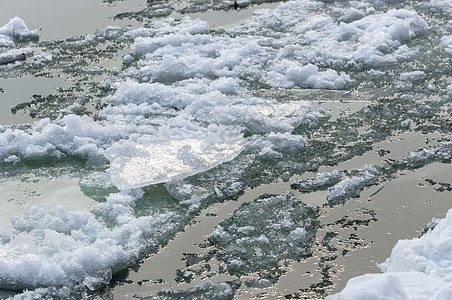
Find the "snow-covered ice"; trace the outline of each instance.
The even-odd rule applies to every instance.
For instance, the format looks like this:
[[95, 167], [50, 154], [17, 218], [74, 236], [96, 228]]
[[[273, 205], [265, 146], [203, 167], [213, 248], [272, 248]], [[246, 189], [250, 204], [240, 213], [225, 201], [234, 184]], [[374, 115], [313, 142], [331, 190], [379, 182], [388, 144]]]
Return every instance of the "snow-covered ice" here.
[[38, 31], [35, 29], [29, 30], [24, 21], [24, 20], [16, 16], [16, 17], [12, 18], [8, 23], [0, 27], [0, 47], [4, 47], [15, 46], [16, 42], [20, 42], [30, 40], [36, 40], [39, 38]]

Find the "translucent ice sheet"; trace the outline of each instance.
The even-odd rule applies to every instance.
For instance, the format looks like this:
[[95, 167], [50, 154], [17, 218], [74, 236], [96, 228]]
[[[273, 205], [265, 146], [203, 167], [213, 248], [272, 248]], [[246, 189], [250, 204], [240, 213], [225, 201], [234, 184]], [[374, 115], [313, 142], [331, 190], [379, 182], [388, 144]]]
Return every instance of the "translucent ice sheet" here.
[[224, 162], [229, 161], [236, 157], [242, 151], [242, 143], [236, 139], [226, 140], [222, 139], [205, 141], [201, 139], [187, 138], [188, 139], [173, 140], [165, 142], [158, 142], [151, 144], [128, 144], [117, 147], [107, 152], [107, 156], [111, 163], [110, 168], [110, 173], [113, 181], [119, 190], [134, 188], [168, 181], [174, 178], [186, 177], [209, 169]]

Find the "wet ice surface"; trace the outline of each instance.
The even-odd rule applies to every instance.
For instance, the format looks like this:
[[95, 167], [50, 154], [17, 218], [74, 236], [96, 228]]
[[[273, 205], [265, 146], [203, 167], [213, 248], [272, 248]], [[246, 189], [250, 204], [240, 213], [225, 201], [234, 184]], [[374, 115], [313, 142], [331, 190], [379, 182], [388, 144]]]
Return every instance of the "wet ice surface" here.
[[[142, 10], [122, 13], [115, 18], [137, 20], [146, 26], [137, 28], [110, 26], [85, 35], [39, 42], [37, 32], [17, 17], [0, 29], [0, 76], [8, 80], [29, 77], [66, 79], [69, 83], [48, 94], [35, 94], [29, 99], [13, 99], [12, 113], [28, 115], [32, 123], [0, 122], [0, 179], [7, 192], [0, 199], [12, 212], [0, 231], [0, 288], [19, 299], [42, 297], [61, 299], [131, 294], [158, 299], [258, 297], [319, 298], [340, 290], [354, 259], [366, 250], [380, 247], [385, 238], [363, 237], [367, 229], [377, 228], [393, 209], [389, 200], [382, 209], [370, 201], [413, 172], [422, 172], [433, 164], [450, 166], [452, 151], [450, 140], [451, 126], [450, 38], [452, 31], [448, 1], [421, 1], [412, 3], [288, 1], [272, 9], [256, 10], [252, 18], [228, 31], [182, 15], [212, 9], [235, 11], [232, 2], [220, 1], [204, 4], [189, 1], [182, 3], [151, 2]], [[38, 190], [22, 189], [26, 196], [13, 193], [14, 184], [58, 184], [62, 178], [70, 178], [69, 187], [77, 181], [83, 196], [59, 194], [60, 202]], [[164, 254], [191, 229], [206, 232], [188, 240], [164, 268], [170, 277], [148, 275], [143, 271], [153, 258]], [[440, 199], [449, 197], [451, 173], [439, 182], [427, 177], [422, 184]], [[438, 205], [422, 214], [426, 219], [446, 213], [450, 206], [437, 199]], [[434, 260], [450, 252], [446, 247], [433, 245], [433, 252], [414, 254]], [[408, 270], [391, 268], [400, 264], [397, 246], [385, 267], [388, 273]], [[445, 220], [443, 224], [419, 241], [429, 241], [429, 236], [448, 231]], [[433, 291], [439, 278], [430, 278], [425, 292]], [[209, 210], [231, 209], [220, 218]], [[422, 228], [427, 224], [407, 219], [403, 221]], [[432, 275], [434, 271], [413, 275], [413, 280]], [[237, 1], [240, 9], [255, 2]], [[65, 201], [80, 198], [81, 206]], [[267, 192], [260, 194], [255, 193], [268, 184]], [[7, 80], [0, 92], [8, 94]], [[395, 143], [412, 135], [408, 143]], [[411, 228], [409, 238], [419, 234]]]

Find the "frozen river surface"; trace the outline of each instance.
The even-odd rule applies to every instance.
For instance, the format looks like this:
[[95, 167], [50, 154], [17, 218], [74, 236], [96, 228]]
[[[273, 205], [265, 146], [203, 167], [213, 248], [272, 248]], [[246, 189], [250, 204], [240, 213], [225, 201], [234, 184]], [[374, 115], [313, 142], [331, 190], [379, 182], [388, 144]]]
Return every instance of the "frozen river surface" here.
[[452, 5], [450, 1], [314, 1], [302, 0], [273, 3], [253, 0], [227, 1], [60, 1], [44, 0], [32, 2], [4, 0], [0, 5], [0, 299], [48, 299], [278, 299], [409, 299], [420, 296], [430, 300], [452, 298], [452, 218], [449, 212], [452, 187], [452, 83], [451, 76], [452, 40]]

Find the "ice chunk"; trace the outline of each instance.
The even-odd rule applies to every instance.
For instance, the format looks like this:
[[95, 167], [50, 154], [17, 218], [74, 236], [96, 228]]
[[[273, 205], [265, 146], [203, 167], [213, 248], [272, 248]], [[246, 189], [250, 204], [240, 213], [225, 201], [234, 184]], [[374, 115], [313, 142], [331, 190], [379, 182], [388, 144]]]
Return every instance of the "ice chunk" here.
[[331, 172], [318, 173], [318, 174], [305, 180], [298, 180], [292, 183], [291, 187], [298, 190], [302, 192], [311, 192], [311, 191], [327, 189], [328, 187], [332, 186], [341, 181], [343, 174], [336, 169]]
[[0, 132], [0, 158], [9, 160], [8, 157], [15, 155], [15, 161], [18, 159], [41, 159], [47, 157], [54, 157], [58, 158], [67, 155], [76, 155], [84, 157], [92, 157], [101, 155], [99, 146], [107, 140], [115, 139], [122, 134], [127, 134], [127, 127], [121, 126], [122, 132], [115, 130], [118, 125], [107, 126], [103, 126], [87, 116], [68, 115], [57, 121], [51, 121], [47, 118], [32, 124], [31, 128], [26, 130], [7, 128], [4, 132]]
[[217, 127], [218, 131], [213, 131], [203, 136], [196, 136], [196, 132], [192, 137], [188, 138], [175, 139], [152, 142], [148, 144], [142, 144], [131, 142], [126, 142], [112, 147], [107, 150], [106, 155], [110, 162], [110, 174], [115, 185], [120, 189], [127, 189], [165, 182], [175, 178], [180, 178], [189, 176], [209, 169], [224, 162], [231, 160], [237, 156], [241, 151], [243, 147], [241, 134], [233, 131], [228, 133], [224, 128]]
[[8, 37], [16, 41], [35, 40], [39, 38], [37, 29], [29, 30], [24, 21], [20, 18], [16, 16], [9, 21], [6, 25], [0, 27], [0, 42], [2, 37]]
[[349, 280], [343, 291], [338, 294], [328, 296], [325, 300], [341, 300], [364, 299], [393, 300], [426, 299], [431, 299], [444, 300], [451, 299], [452, 295], [452, 285], [447, 284], [443, 281], [427, 276], [423, 273], [417, 272], [402, 272], [398, 273], [372, 274], [363, 275]]
[[377, 179], [377, 174], [380, 172], [372, 165], [365, 165], [363, 169], [356, 175], [349, 178], [347, 178], [336, 184], [328, 197], [328, 201], [330, 204], [343, 202], [349, 198], [357, 196], [365, 187], [371, 185], [375, 183]]
[[397, 272], [416, 271], [421, 272], [433, 278], [441, 279], [446, 282], [452, 287], [452, 265], [450, 260], [452, 251], [452, 210], [449, 210], [444, 219], [435, 219], [432, 221], [437, 223], [433, 229], [425, 233], [422, 237], [409, 240], [399, 240], [393, 249], [390, 257], [384, 263], [378, 266], [384, 271], [390, 273]]
[[249, 149], [257, 152], [259, 156], [264, 156], [268, 158], [282, 158], [284, 154], [294, 154], [298, 152], [301, 148], [305, 147], [306, 141], [302, 136], [298, 135], [293, 135], [287, 132], [283, 133], [277, 133], [271, 132], [267, 135], [258, 137], [249, 145]]
[[319, 71], [319, 69], [316, 65], [309, 64], [302, 66], [296, 63], [285, 60], [275, 66], [273, 71], [268, 72], [267, 80], [271, 84], [277, 86], [290, 88], [295, 86], [302, 87], [306, 87], [324, 89], [339, 89], [344, 87], [348, 83], [352, 81], [349, 76], [343, 72], [340, 74], [330, 68], [324, 71]]
[[389, 169], [398, 170], [409, 169], [415, 169], [423, 167], [431, 163], [435, 162], [439, 162], [450, 163], [452, 156], [452, 142], [441, 142], [428, 149], [424, 149], [417, 151], [410, 152], [409, 154], [398, 161], [388, 161], [384, 168]]
[[[107, 196], [105, 202], [100, 203], [94, 207], [95, 212], [103, 218], [98, 218], [91, 212], [66, 211], [61, 205], [52, 211], [43, 207], [32, 207], [26, 214], [14, 217], [12, 224], [16, 230], [9, 235], [1, 231], [2, 242], [0, 246], [0, 285], [4, 288], [19, 290], [28, 288], [50, 287], [50, 290], [36, 290], [38, 294], [59, 293], [65, 291], [53, 289], [65, 287], [75, 292], [78, 287], [93, 290], [104, 284], [108, 283], [113, 273], [136, 261], [138, 257], [147, 251], [153, 249], [174, 232], [176, 214], [172, 211], [151, 216], [135, 217], [132, 209], [136, 200], [144, 195], [141, 190], [131, 190]], [[110, 227], [105, 222], [112, 222], [116, 226]], [[62, 299], [72, 298], [63, 295]], [[38, 295], [35, 299], [42, 299]]]
[[352, 7], [352, 8], [349, 9], [339, 20], [343, 22], [350, 23], [350, 22], [358, 20], [364, 17], [365, 15], [366, 14], [362, 11]]

